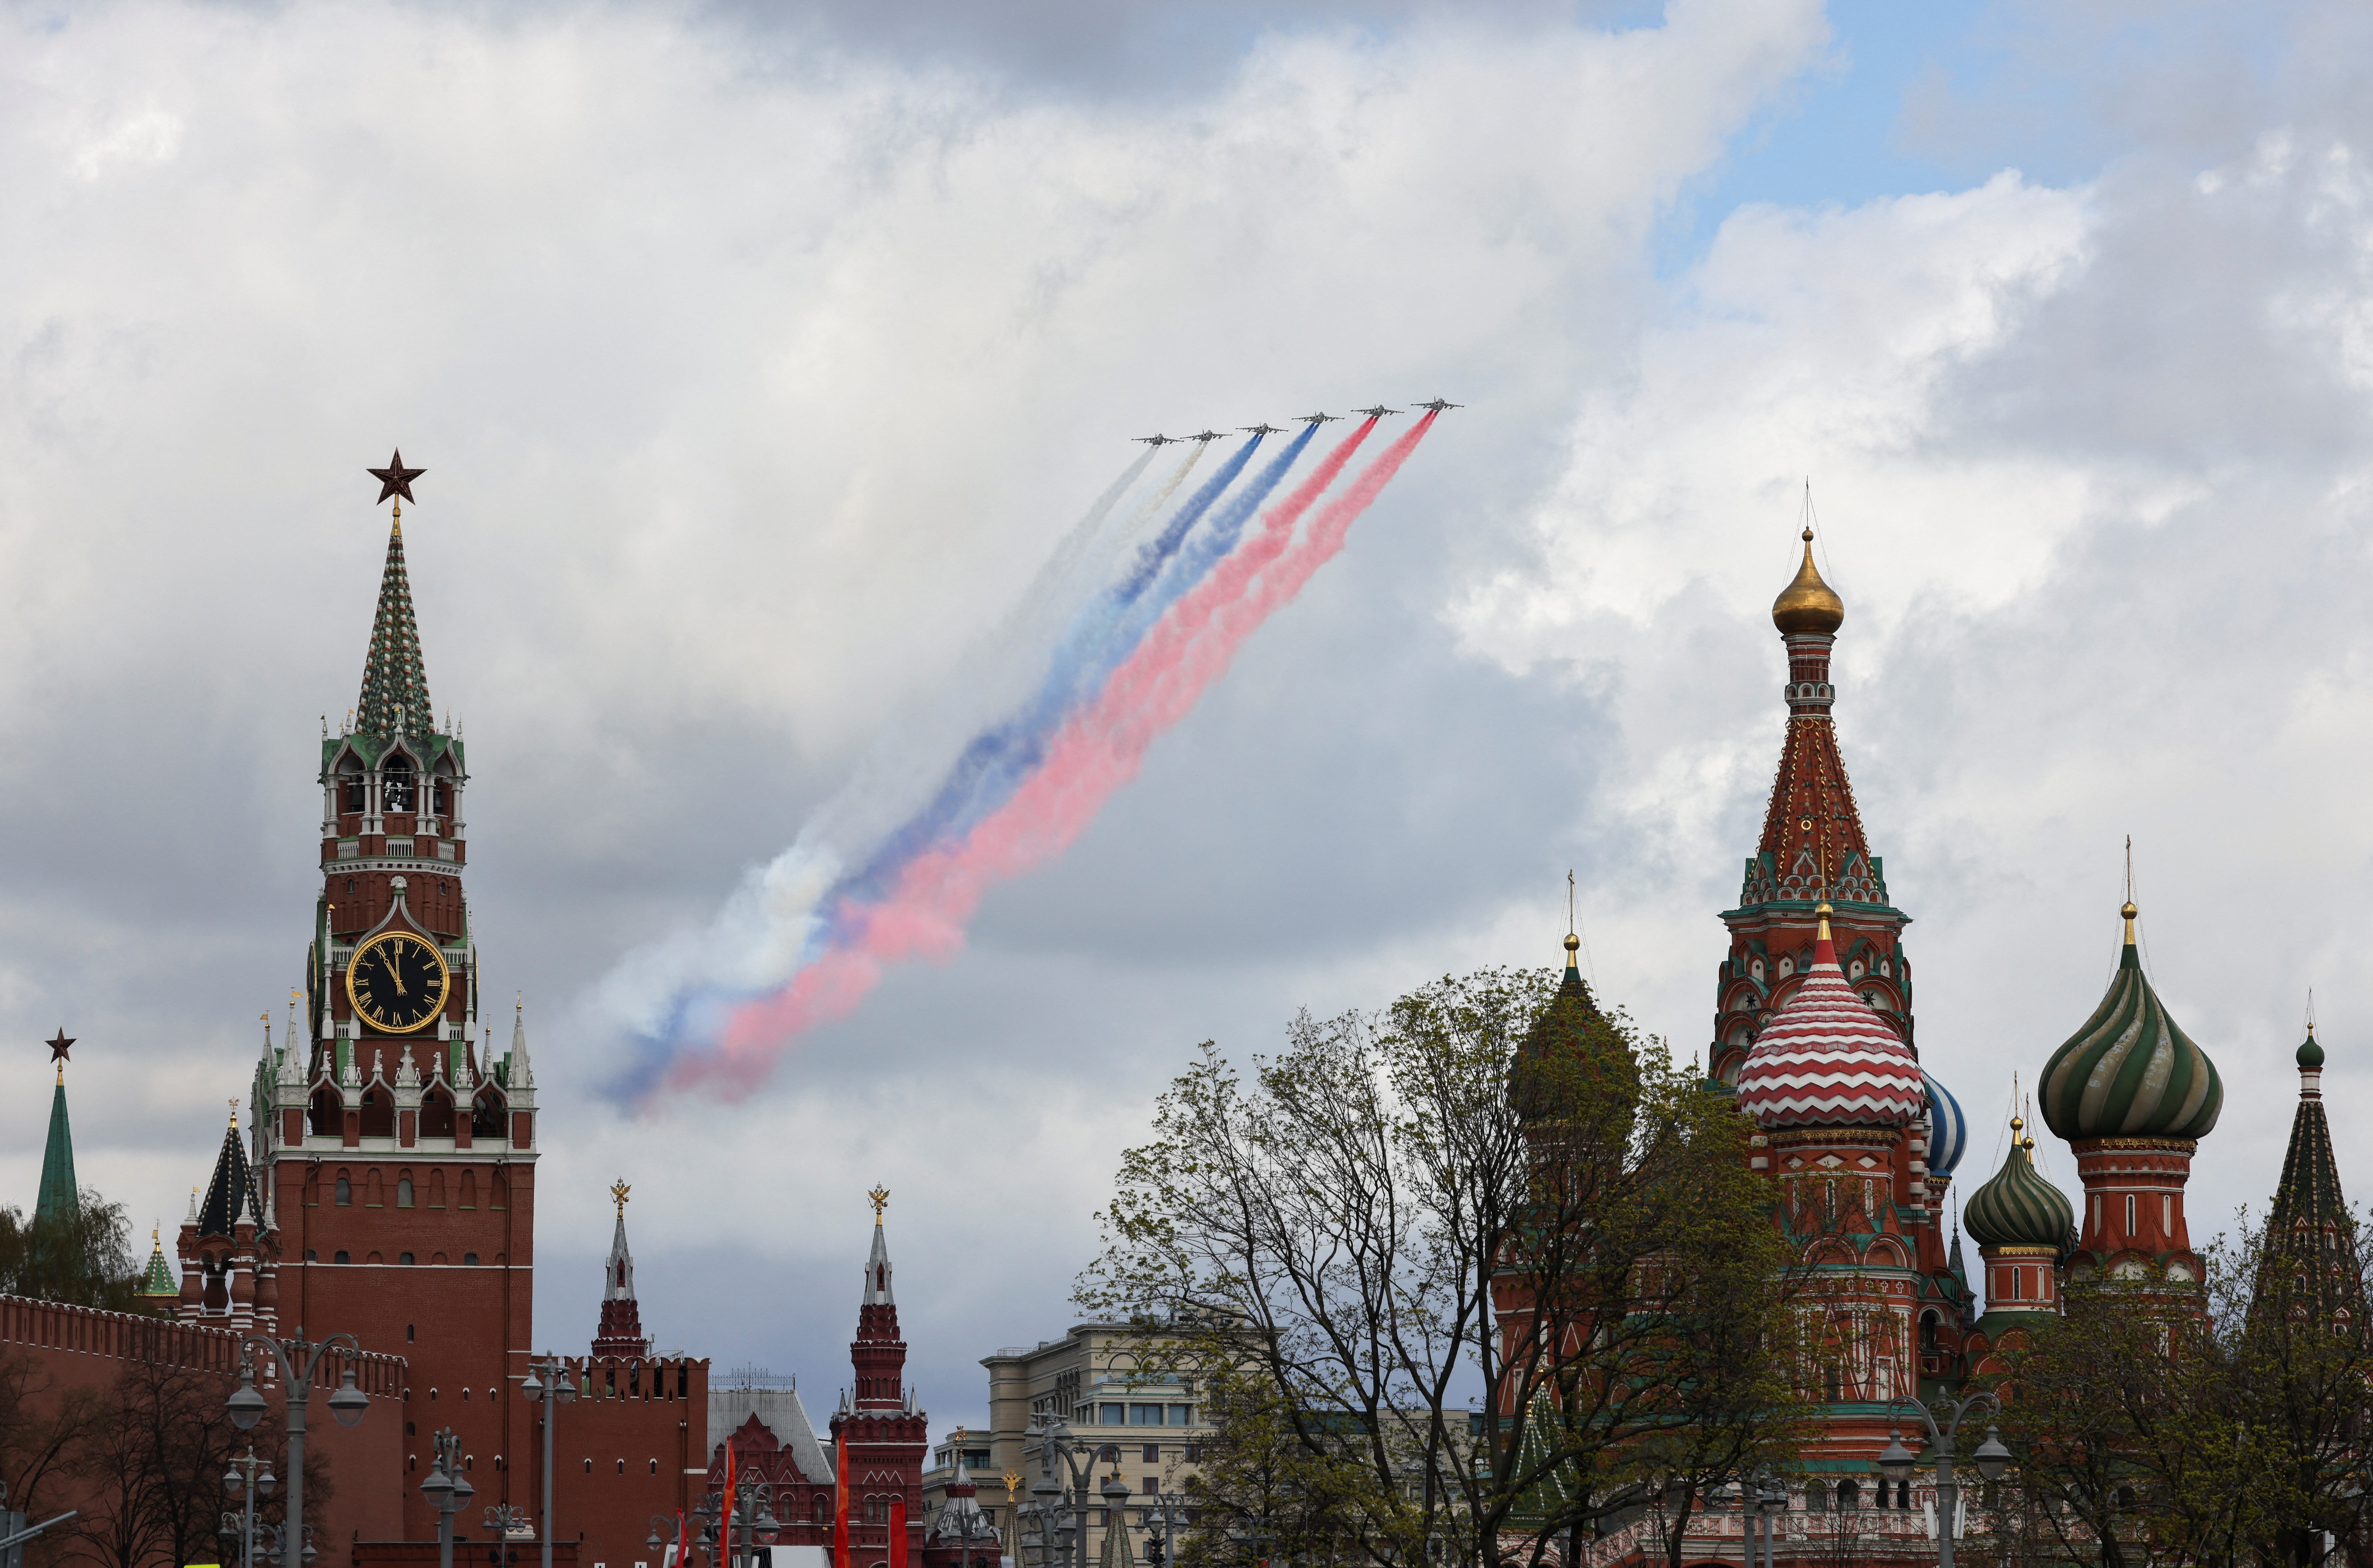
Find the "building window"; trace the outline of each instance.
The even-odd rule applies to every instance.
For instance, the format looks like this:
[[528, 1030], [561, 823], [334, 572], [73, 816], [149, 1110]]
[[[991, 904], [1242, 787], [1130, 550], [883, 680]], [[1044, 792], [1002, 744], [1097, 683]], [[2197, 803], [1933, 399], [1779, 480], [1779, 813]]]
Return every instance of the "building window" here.
[[2135, 1196], [2130, 1193], [2125, 1196], [2125, 1235], [2130, 1239], [2134, 1235], [2136, 1227], [2136, 1204]]
[[1860, 1504], [1860, 1489], [1855, 1481], [1847, 1480], [1840, 1482], [1837, 1490], [1837, 1507], [1841, 1512], [1855, 1510]]
[[316, 1250], [309, 1248], [306, 1253], [306, 1262], [310, 1263], [318, 1262], [318, 1255]]
[[1134, 1404], [1129, 1407], [1129, 1421], [1132, 1425], [1160, 1425], [1163, 1423], [1164, 1407], [1159, 1404]]
[[414, 1206], [414, 1184], [411, 1176], [407, 1174], [399, 1176], [396, 1184], [397, 1202], [398, 1207], [408, 1208]]
[[1184, 1460], [1187, 1463], [1199, 1463], [1199, 1444], [1186, 1444], [1184, 1448]]
[[[406, 1324], [406, 1343], [415, 1342], [415, 1325]], [[408, 1430], [407, 1435], [411, 1435]]]
[[2171, 1235], [2174, 1226], [2172, 1212], [2173, 1198], [2171, 1194], [2162, 1194], [2162, 1232]]
[[351, 1260], [349, 1252], [345, 1249], [338, 1249], [333, 1254], [333, 1263], [341, 1265], [349, 1264]]
[[352, 1202], [352, 1188], [349, 1177], [343, 1174], [335, 1178], [334, 1196], [334, 1205], [339, 1206], [350, 1206]]
[[1169, 1424], [1182, 1426], [1192, 1425], [1194, 1407], [1190, 1404], [1173, 1404], [1168, 1407], [1168, 1417]]
[[1160, 1462], [1160, 1449], [1158, 1445], [1149, 1444], [1143, 1445], [1141, 1453], [1142, 1462], [1149, 1464], [1155, 1464]]
[[1141, 1492], [1148, 1496], [1158, 1495], [1161, 1490], [1159, 1478], [1154, 1476], [1147, 1476], [1142, 1479]]
[[479, 1255], [473, 1251], [464, 1253], [463, 1261], [464, 1266], [477, 1266], [479, 1262]]
[[414, 1265], [415, 1261], [415, 1253], [408, 1251], [399, 1253], [399, 1264], [406, 1266]]
[[1104, 1404], [1099, 1407], [1099, 1424], [1113, 1425], [1127, 1424], [1127, 1407], [1120, 1404]]

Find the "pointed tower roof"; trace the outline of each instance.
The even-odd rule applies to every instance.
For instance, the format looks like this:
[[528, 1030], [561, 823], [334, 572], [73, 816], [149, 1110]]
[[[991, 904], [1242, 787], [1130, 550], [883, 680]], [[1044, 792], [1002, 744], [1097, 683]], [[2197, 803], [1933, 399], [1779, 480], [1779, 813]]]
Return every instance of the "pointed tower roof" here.
[[2022, 1138], [2023, 1120], [2013, 1117], [2011, 1147], [1999, 1172], [1963, 1200], [1963, 1216], [1970, 1234], [1982, 1247], [2014, 1246], [2059, 1249], [2065, 1246], [2075, 1217], [2072, 1201], [2034, 1169], [2031, 1138]]
[[235, 1108], [210, 1180], [199, 1208], [196, 1224], [199, 1236], [230, 1236], [243, 1216], [253, 1222], [261, 1219], [254, 1199], [251, 1171], [240, 1137]]
[[866, 1279], [862, 1305], [866, 1306], [894, 1305], [891, 1263], [888, 1256], [882, 1215], [888, 1195], [884, 1189], [876, 1188], [872, 1195], [876, 1210], [876, 1223], [866, 1270]]
[[399, 500], [395, 509], [357, 712], [357, 732], [384, 742], [407, 734], [427, 735], [434, 730], [433, 714], [403, 555]]
[[2222, 1103], [2221, 1080], [2210, 1058], [2172, 1021], [2143, 971], [2135, 939], [2136, 906], [2123, 905], [2124, 938], [2120, 962], [2108, 991], [2087, 1023], [2054, 1053], [2043, 1070], [2039, 1098], [2043, 1119], [2055, 1135], [2072, 1143], [2110, 1137], [2151, 1137], [2194, 1141], [2215, 1127]]
[[1738, 1079], [1740, 1107], [1766, 1129], [1821, 1125], [1901, 1127], [1911, 1124], [1927, 1102], [1927, 1085], [1911, 1051], [1895, 1031], [1847, 982], [1839, 965], [1829, 925], [1830, 906], [1820, 904], [1814, 963], [1800, 987], [1759, 1035]]
[[2310, 1028], [2296, 1056], [2301, 1080], [2300, 1095], [2280, 1181], [2269, 1211], [2268, 1234], [2272, 1241], [2325, 1248], [2324, 1234], [2341, 1235], [2352, 1224], [2342, 1190], [2319, 1084], [2325, 1055]]
[[79, 1199], [68, 1113], [61, 1066], [53, 1095], [33, 1222], [37, 1226], [52, 1221], [70, 1221], [79, 1213]]
[[605, 1267], [605, 1281], [597, 1334], [590, 1346], [593, 1356], [648, 1356], [650, 1343], [641, 1329], [634, 1282], [634, 1265], [624, 1225], [624, 1212], [631, 1189], [622, 1177], [609, 1189], [616, 1209], [613, 1245]]
[[152, 1230], [152, 1253], [146, 1266], [139, 1293], [143, 1298], [177, 1298], [180, 1291], [161, 1249], [160, 1226]]

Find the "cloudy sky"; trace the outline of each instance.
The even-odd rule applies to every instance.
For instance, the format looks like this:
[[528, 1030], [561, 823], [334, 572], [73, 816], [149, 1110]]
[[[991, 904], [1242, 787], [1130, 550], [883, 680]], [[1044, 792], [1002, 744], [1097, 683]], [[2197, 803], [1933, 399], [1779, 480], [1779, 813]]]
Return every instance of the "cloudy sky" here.
[[[470, 736], [472, 891], [491, 993], [524, 992], [545, 1106], [538, 1337], [566, 1350], [590, 1336], [611, 1178], [630, 1179], [645, 1321], [662, 1346], [800, 1375], [818, 1407], [844, 1382], [872, 1184], [883, 1182], [920, 1392], [941, 1428], [984, 1413], [982, 1353], [1060, 1332], [1117, 1156], [1195, 1041], [1260, 1050], [1293, 1009], [1374, 1005], [1445, 969], [1553, 960], [1573, 867], [1597, 985], [1685, 1052], [1706, 1039], [1723, 928], [1778, 752], [1782, 651], [1769, 623], [1809, 479], [1829, 575], [1847, 601], [1837, 710], [1864, 820], [1908, 911], [1924, 1058], [1964, 1098], [1990, 1170], [2011, 1093], [2087, 1014], [2113, 965], [2126, 834], [2160, 991], [2227, 1074], [2228, 1106], [2194, 1173], [2197, 1220], [2264, 1198], [2278, 1172], [2306, 993], [2316, 990], [2344, 1181], [2373, 1195], [2373, 965], [2355, 930], [2373, 844], [2359, 778], [2373, 759], [2373, 111], [2359, 87], [2373, 28], [2353, 6], [1689, 1], [1654, 5], [820, 3], [809, 6], [25, 4], [0, 12], [0, 1021], [17, 1054], [0, 1192], [30, 1199], [48, 1094], [40, 1037], [68, 1028], [81, 1176], [142, 1217], [177, 1218], [302, 955], [314, 877], [318, 719], [354, 704], [386, 530], [360, 471], [397, 444], [427, 472], [406, 534], [432, 691]], [[628, 955], [699, 925], [909, 716], [935, 700], [1140, 434], [1443, 394], [1460, 400], [1381, 504], [1063, 860], [993, 893], [953, 961], [896, 971], [855, 1016], [807, 1036], [759, 1094], [625, 1115], [600, 1093], [616, 1049], [593, 997]]]

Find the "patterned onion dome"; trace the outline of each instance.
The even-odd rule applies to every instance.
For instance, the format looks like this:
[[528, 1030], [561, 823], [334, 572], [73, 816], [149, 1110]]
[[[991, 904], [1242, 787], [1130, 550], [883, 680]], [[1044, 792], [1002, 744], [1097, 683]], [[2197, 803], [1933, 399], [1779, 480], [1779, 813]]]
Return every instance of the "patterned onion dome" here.
[[2070, 1200], [2034, 1169], [2031, 1141], [2020, 1139], [2021, 1120], [2012, 1119], [2012, 1146], [2000, 1172], [1964, 1199], [1960, 1214], [1965, 1227], [1982, 1246], [2063, 1247], [2074, 1224], [2075, 1211]]
[[1958, 1102], [1935, 1077], [1923, 1070], [1922, 1075], [1925, 1084], [1930, 1124], [1929, 1149], [1925, 1163], [1930, 1175], [1950, 1176], [1967, 1150], [1968, 1129], [1965, 1116]]
[[2134, 934], [2135, 906], [2124, 905], [2125, 938], [2119, 967], [2104, 999], [2082, 1028], [2056, 1051], [2044, 1069], [2040, 1095], [2043, 1118], [2054, 1134], [2071, 1142], [2114, 1137], [2147, 1137], [2195, 1141], [2215, 1128], [2222, 1104], [2221, 1080], [2208, 1057], [2170, 1018], [2141, 969]]
[[1740, 1107], [1766, 1129], [1826, 1125], [1905, 1127], [1919, 1117], [1927, 1096], [1918, 1063], [1895, 1030], [1848, 984], [1837, 962], [1825, 901], [1821, 906], [1814, 964], [1796, 991], [1762, 1029], [1737, 1080]]

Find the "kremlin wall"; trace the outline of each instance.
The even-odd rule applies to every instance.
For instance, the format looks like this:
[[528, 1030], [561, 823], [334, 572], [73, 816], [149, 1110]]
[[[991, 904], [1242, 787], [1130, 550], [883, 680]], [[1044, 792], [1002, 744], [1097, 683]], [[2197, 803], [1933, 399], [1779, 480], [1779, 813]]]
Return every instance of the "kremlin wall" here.
[[[354, 1334], [368, 1415], [350, 1430], [313, 1422], [336, 1481], [317, 1538], [322, 1565], [435, 1562], [437, 1514], [420, 1490], [437, 1432], [453, 1430], [474, 1495], [458, 1527], [483, 1544], [483, 1509], [506, 1503], [540, 1525], [542, 1411], [520, 1392], [530, 1373], [541, 1115], [525, 1020], [517, 1008], [503, 1047], [481, 1010], [478, 931], [462, 887], [470, 862], [463, 739], [436, 730], [404, 559], [398, 498], [354, 723], [321, 741], [319, 866], [303, 983], [276, 1045], [268, 1031], [245, 1096], [167, 1257], [158, 1246], [146, 1285], [168, 1321], [0, 1297], [0, 1346], [29, 1355], [59, 1386], [103, 1385], [128, 1361], [168, 1360], [232, 1387], [243, 1333]], [[1999, 1365], [2001, 1349], [2057, 1305], [2068, 1279], [2097, 1270], [2200, 1288], [2184, 1192], [2197, 1142], [2215, 1131], [2224, 1094], [2214, 1062], [2166, 1011], [2139, 960], [2133, 904], [2122, 908], [2123, 956], [2107, 992], [2034, 1082], [2042, 1127], [2069, 1146], [2083, 1190], [2064, 1195], [2036, 1169], [2034, 1129], [2015, 1119], [2004, 1164], [1949, 1204], [1972, 1134], [1955, 1094], [1918, 1060], [1908, 928], [1857, 809], [1837, 728], [1830, 655], [1846, 611], [1816, 569], [1807, 529], [1802, 567], [1772, 608], [1784, 652], [1786, 731], [1760, 835], [1748, 859], [1715, 971], [1706, 1087], [1735, 1097], [1783, 1226], [1816, 1186], [1851, 1195], [1858, 1222], [1826, 1235], [1824, 1310], [1846, 1326], [1822, 1399], [1821, 1429], [1793, 1481], [1799, 1508], [1879, 1500], [1899, 1512], [1888, 1530], [1917, 1545], [1925, 1490], [1878, 1485], [1890, 1399], [1944, 1395]], [[860, 1273], [852, 1234], [850, 1389], [820, 1436], [794, 1391], [714, 1388], [707, 1357], [653, 1355], [636, 1298], [624, 1185], [601, 1291], [585, 1291], [588, 1347], [565, 1362], [578, 1396], [560, 1416], [553, 1504], [559, 1562], [646, 1568], [653, 1515], [674, 1516], [722, 1487], [728, 1443], [740, 1476], [771, 1481], [784, 1544], [814, 1549], [830, 1541], [837, 1469], [846, 1464], [854, 1568], [948, 1567], [1011, 1553], [1011, 1523], [977, 1508], [961, 1466], [936, 1522], [923, 1513], [929, 1422], [907, 1382], [881, 1193]], [[2301, 1098], [2275, 1211], [2280, 1225], [2319, 1232], [2345, 1223], [2319, 1088], [2322, 1050], [2311, 1037], [2300, 1047]], [[75, 1200], [62, 1069], [42, 1192], [44, 1207]], [[1741, 1560], [1737, 1517], [1700, 1514], [1692, 1560]], [[1621, 1563], [1644, 1549], [1620, 1533], [1591, 1547], [1594, 1562]], [[1567, 991], [1588, 998], [1568, 942]], [[903, 1511], [906, 1551], [893, 1550], [892, 1519]]]

